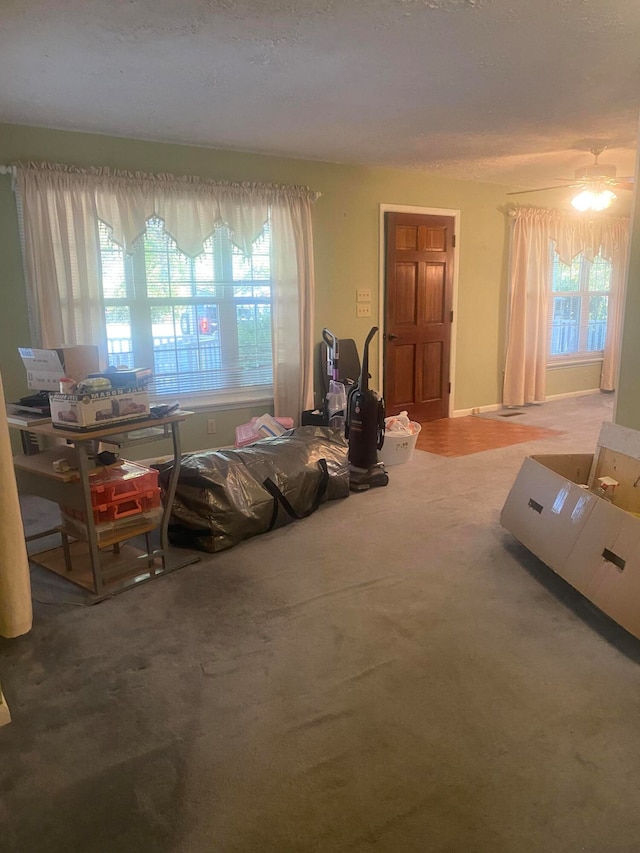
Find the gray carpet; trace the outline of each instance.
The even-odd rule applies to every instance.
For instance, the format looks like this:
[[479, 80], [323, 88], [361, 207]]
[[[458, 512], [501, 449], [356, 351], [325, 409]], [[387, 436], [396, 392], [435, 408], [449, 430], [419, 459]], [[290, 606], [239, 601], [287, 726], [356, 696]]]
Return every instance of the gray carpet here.
[[4, 853], [276, 851], [369, 851], [431, 853], [630, 853], [640, 848], [640, 727], [640, 643], [605, 618], [508, 535], [499, 525], [499, 512], [524, 455], [533, 452], [593, 451], [601, 420], [610, 418], [612, 400], [598, 396], [548, 404], [526, 413], [527, 423], [571, 431], [561, 436], [450, 460], [417, 451], [409, 464], [392, 468], [390, 486], [321, 507], [314, 516], [92, 607], [36, 603], [34, 631], [21, 639], [0, 642], [0, 677], [15, 722], [0, 730], [0, 847]]

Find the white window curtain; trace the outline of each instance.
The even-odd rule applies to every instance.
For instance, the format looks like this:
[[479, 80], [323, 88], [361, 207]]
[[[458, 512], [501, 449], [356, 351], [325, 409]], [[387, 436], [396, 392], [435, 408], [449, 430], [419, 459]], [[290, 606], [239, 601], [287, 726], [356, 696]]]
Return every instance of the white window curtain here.
[[157, 216], [180, 250], [193, 258], [202, 252], [204, 243], [222, 223], [230, 229], [232, 242], [248, 256], [270, 215], [273, 259], [272, 286], [274, 304], [272, 329], [274, 402], [275, 414], [298, 418], [302, 410], [313, 406], [313, 322], [314, 288], [311, 206], [319, 195], [306, 188], [253, 183], [241, 184], [222, 183], [191, 177], [115, 172], [105, 168], [81, 169], [53, 164], [16, 163], [16, 187], [23, 215], [25, 264], [34, 345], [50, 347], [62, 344], [97, 343], [106, 359], [106, 348], [100, 295], [98, 222], [103, 222], [111, 229], [113, 240], [129, 253], [145, 230], [147, 220]]
[[599, 255], [611, 262], [611, 285], [608, 307], [607, 331], [600, 387], [604, 390], [614, 390], [618, 364], [629, 236], [629, 220], [624, 218], [603, 217], [596, 220], [556, 211], [533, 208], [515, 208], [509, 212], [512, 219], [509, 271], [509, 311], [503, 397], [503, 406], [517, 406], [545, 400], [547, 353], [547, 320], [550, 283], [549, 249], [551, 241], [562, 262], [568, 263], [581, 252], [589, 261]]

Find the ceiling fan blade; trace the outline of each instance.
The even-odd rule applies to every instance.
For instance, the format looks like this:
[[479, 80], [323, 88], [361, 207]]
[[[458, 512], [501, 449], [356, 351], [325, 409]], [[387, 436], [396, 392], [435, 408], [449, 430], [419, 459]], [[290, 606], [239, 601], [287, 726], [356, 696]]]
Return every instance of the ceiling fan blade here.
[[634, 190], [634, 183], [633, 179], [619, 179], [614, 182], [613, 186], [617, 189], [630, 190]]
[[560, 188], [564, 189], [568, 188], [564, 185], [557, 185], [553, 186], [538, 188], [524, 191], [510, 192], [505, 194], [510, 195], [514, 195], [530, 193], [535, 192], [539, 192], [547, 190], [557, 189]]

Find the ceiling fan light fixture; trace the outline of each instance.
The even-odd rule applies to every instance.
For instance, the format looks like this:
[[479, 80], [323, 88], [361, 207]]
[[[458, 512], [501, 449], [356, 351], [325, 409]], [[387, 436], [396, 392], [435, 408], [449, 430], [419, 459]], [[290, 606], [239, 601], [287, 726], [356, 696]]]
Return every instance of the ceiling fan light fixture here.
[[603, 190], [594, 194], [593, 209], [596, 210], [603, 210], [609, 207], [617, 198], [616, 194], [610, 190]]
[[609, 207], [617, 198], [616, 194], [606, 188], [605, 190], [584, 190], [571, 199], [571, 203], [577, 210], [582, 212], [590, 210], [597, 211], [602, 211]]

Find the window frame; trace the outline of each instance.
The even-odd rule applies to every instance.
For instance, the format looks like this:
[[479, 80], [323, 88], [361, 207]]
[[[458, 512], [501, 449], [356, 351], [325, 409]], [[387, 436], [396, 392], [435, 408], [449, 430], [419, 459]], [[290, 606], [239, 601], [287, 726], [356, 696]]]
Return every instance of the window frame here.
[[[598, 350], [587, 350], [589, 327], [589, 322], [583, 323], [581, 318], [586, 314], [588, 319], [591, 296], [607, 296], [607, 313], [609, 306], [609, 298], [611, 294], [611, 265], [609, 261], [609, 287], [605, 290], [589, 290], [589, 281], [593, 265], [597, 260], [606, 260], [597, 255], [592, 262], [587, 259], [582, 252], [575, 256], [573, 261], [579, 260], [580, 267], [578, 275], [579, 289], [569, 291], [561, 291], [553, 290], [553, 272], [556, 260], [560, 260], [553, 241], [551, 241], [549, 255], [550, 272], [549, 291], [547, 306], [547, 324], [548, 334], [546, 358], [547, 367], [551, 369], [602, 363], [604, 356], [604, 349]], [[551, 353], [553, 322], [554, 301], [557, 297], [574, 298], [580, 298], [580, 317], [578, 324], [579, 345], [577, 351], [555, 355]], [[605, 347], [606, 345], [606, 328], [605, 330]]]
[[[165, 305], [173, 309], [186, 305], [197, 310], [198, 306], [216, 305], [219, 325], [218, 333], [224, 322], [220, 314], [227, 312], [227, 325], [236, 344], [220, 358], [232, 351], [238, 352], [238, 318], [230, 319], [231, 315], [239, 307], [268, 305], [273, 324], [274, 289], [272, 273], [268, 278], [234, 279], [233, 274], [234, 247], [228, 237], [221, 237], [221, 232], [217, 230], [209, 239], [213, 242], [211, 254], [214, 265], [213, 291], [210, 295], [157, 297], [149, 295], [144, 236], [131, 253], [123, 252], [123, 272], [126, 295], [119, 297], [105, 296], [101, 269], [100, 275], [103, 327], [108, 347], [107, 324], [107, 308], [125, 307], [129, 309], [133, 366], [151, 365], [155, 375], [155, 352], [152, 309]], [[182, 405], [195, 409], [212, 410], [273, 403], [273, 382], [249, 385], [231, 385], [227, 388], [209, 389], [188, 388], [184, 391], [162, 391], [150, 386], [151, 399], [165, 402], [169, 399], [179, 399]], [[269, 286], [269, 296], [235, 296], [234, 289], [242, 285]], [[188, 282], [193, 292], [197, 289], [198, 281], [195, 270], [196, 259], [185, 255], [189, 265], [189, 278]], [[272, 270], [272, 248], [269, 243], [270, 266]], [[179, 385], [181, 376], [178, 371], [174, 376]], [[172, 236], [164, 232], [166, 239], [170, 241]], [[110, 226], [101, 223], [108, 231]], [[99, 246], [102, 253], [102, 239]]]

